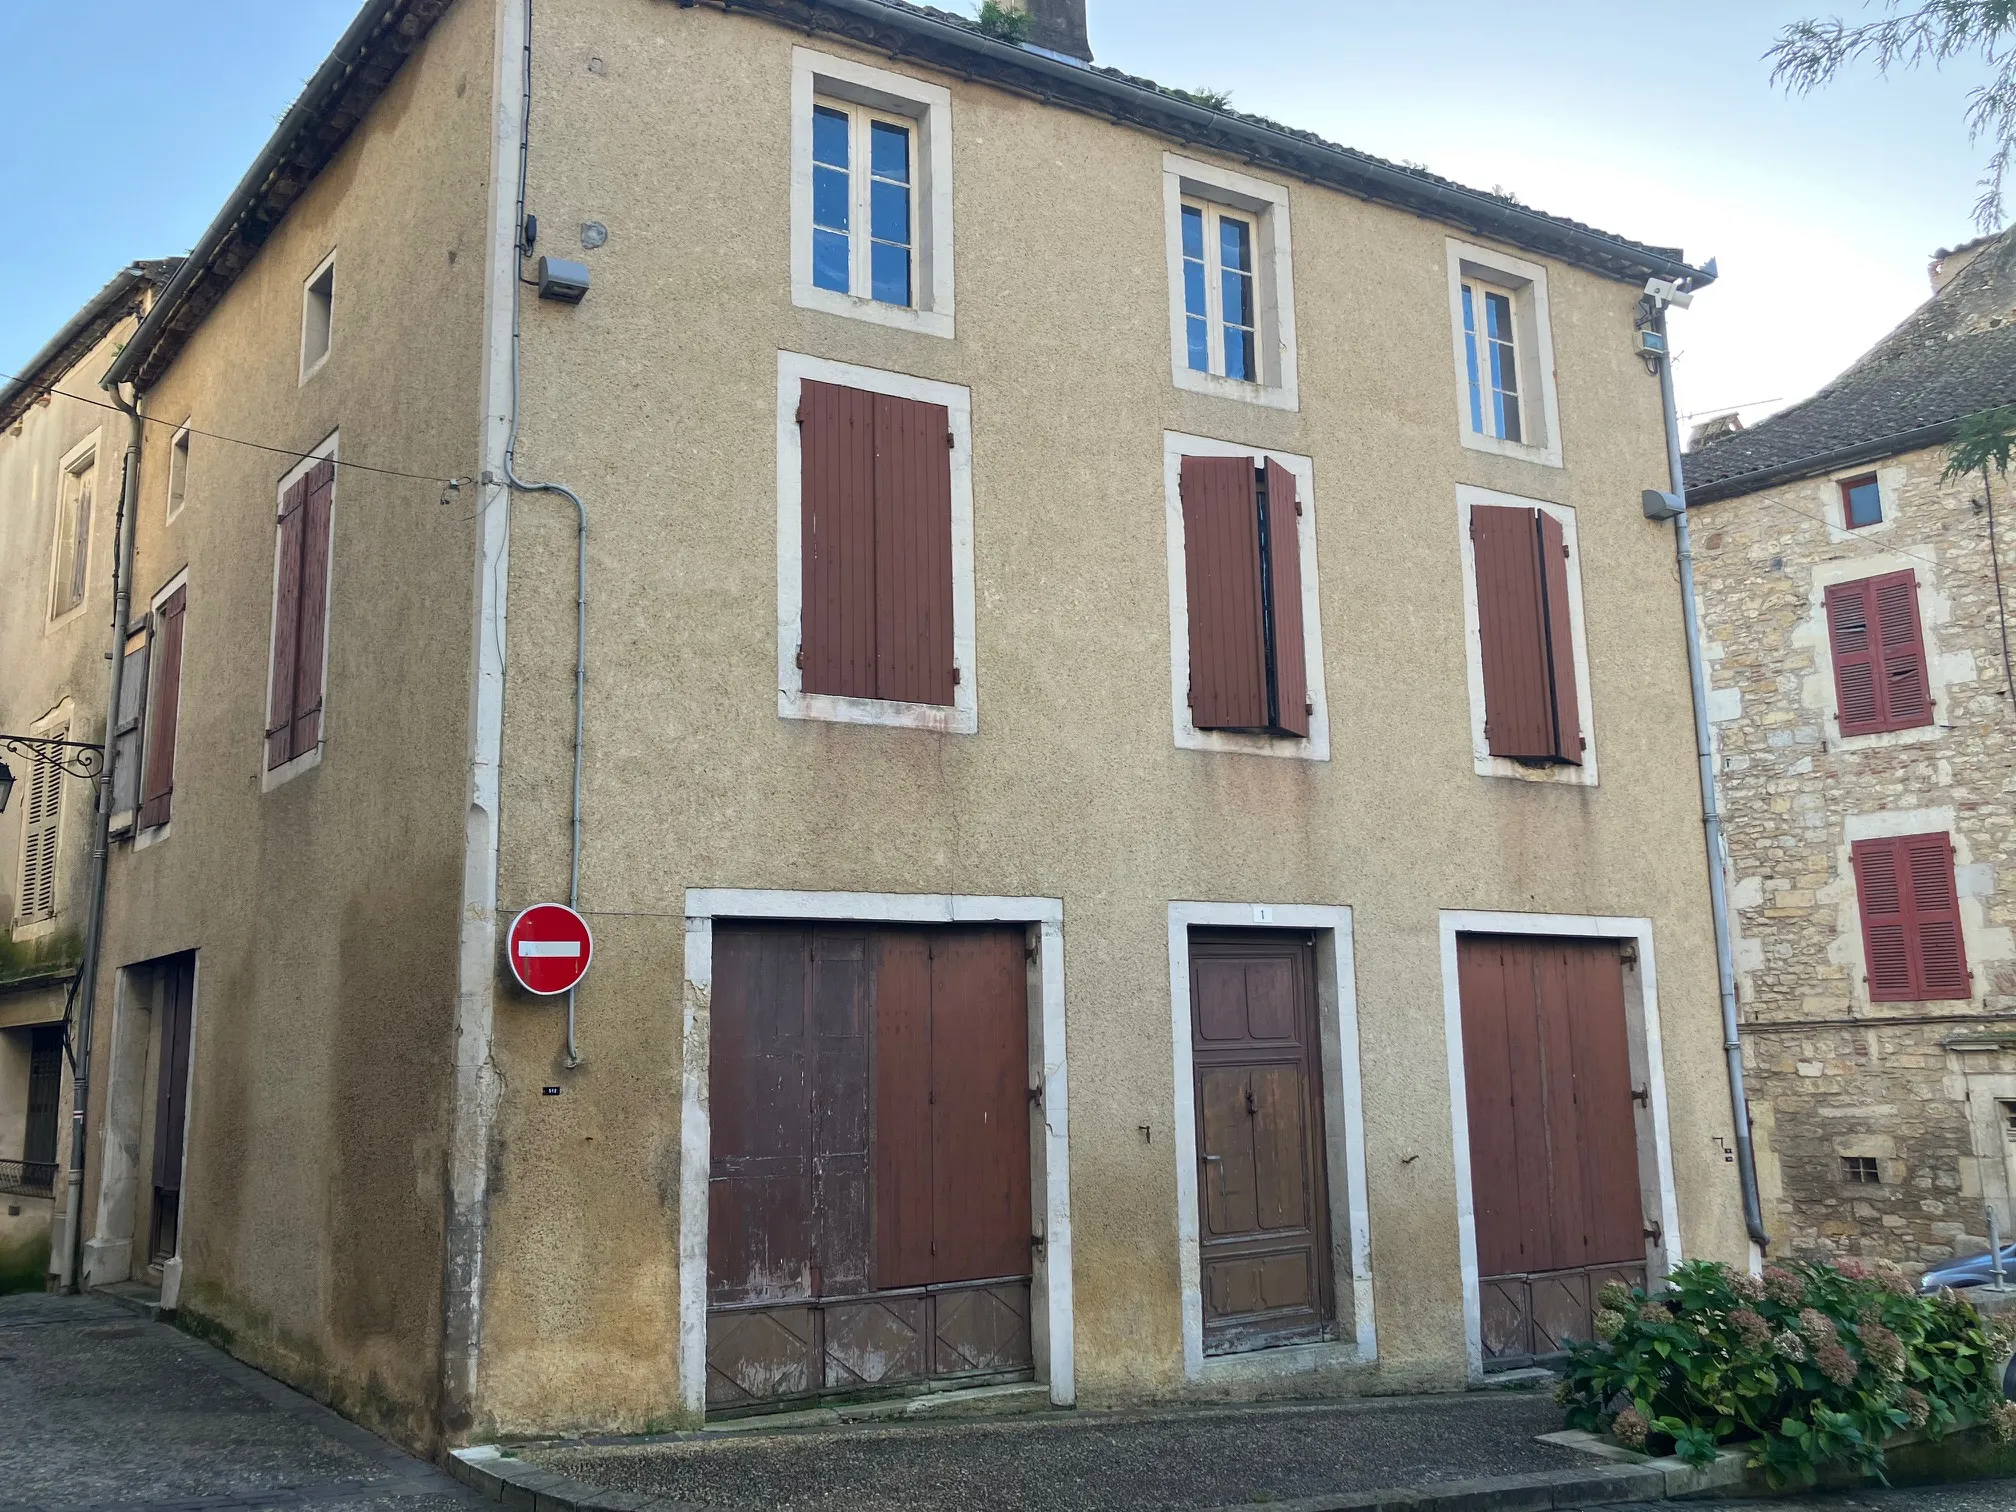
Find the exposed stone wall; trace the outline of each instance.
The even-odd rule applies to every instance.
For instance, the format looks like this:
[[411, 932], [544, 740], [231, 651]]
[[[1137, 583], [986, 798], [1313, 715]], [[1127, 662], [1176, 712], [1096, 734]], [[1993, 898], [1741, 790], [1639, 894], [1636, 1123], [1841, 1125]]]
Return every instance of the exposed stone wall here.
[[[1768, 1218], [1778, 1253], [1851, 1253], [1923, 1265], [1982, 1246], [1984, 1201], [1994, 1201], [2008, 1222], [2008, 1184], [1992, 1088], [2007, 1068], [1987, 1031], [2016, 1026], [2015, 904], [1996, 885], [2011, 856], [2016, 747], [1981, 478], [1941, 483], [1942, 448], [1703, 507], [1694, 526], [1738, 934], [1737, 968]], [[1973, 996], [1964, 1002], [1870, 1003], [1849, 847], [1859, 837], [1945, 829], [1953, 835]], [[1823, 608], [1827, 584], [1909, 568], [1917, 574], [1936, 721], [1925, 729], [1843, 739], [1840, 734]], [[1874, 471], [1880, 476], [1884, 523], [1854, 532], [1842, 527], [1839, 481]], [[1845, 1159], [1876, 1158], [1880, 1184], [1850, 1183]], [[2013, 525], [2010, 492], [1996, 479], [1998, 526]]]

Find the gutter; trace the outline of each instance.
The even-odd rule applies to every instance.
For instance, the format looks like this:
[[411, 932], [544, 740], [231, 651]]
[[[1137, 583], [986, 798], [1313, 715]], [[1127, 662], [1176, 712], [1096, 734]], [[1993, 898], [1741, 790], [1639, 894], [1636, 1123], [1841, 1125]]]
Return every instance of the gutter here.
[[[1609, 276], [1643, 281], [1649, 275], [1704, 287], [1715, 275], [1686, 262], [1677, 251], [1647, 247], [1523, 207], [1486, 193], [1432, 177], [1282, 128], [1199, 106], [1130, 79], [996, 39], [922, 11], [873, 0], [716, 0], [723, 10], [766, 14], [799, 30], [818, 26], [818, 12], [835, 12], [1033, 75], [1036, 88], [1023, 87], [1047, 104], [1076, 108], [1117, 121], [1126, 117], [1072, 96], [1089, 95], [1163, 117], [1162, 132], [1184, 142], [1242, 153], [1260, 162], [1292, 168], [1309, 181], [1447, 222], [1532, 250], [1562, 256]], [[876, 42], [829, 23], [827, 27], [859, 45], [878, 47]]]
[[[0, 428], [5, 428], [41, 394], [50, 390], [54, 384], [39, 381], [45, 371], [60, 363], [65, 375], [80, 357], [68, 363], [61, 363], [63, 356], [136, 289], [150, 280], [137, 262], [121, 270], [30, 359], [19, 376], [0, 389]], [[101, 333], [90, 338], [92, 346], [103, 337]]]
[[1688, 501], [1698, 506], [1764, 490], [1777, 485], [1819, 475], [1834, 469], [1943, 443], [1950, 439], [1962, 416], [1948, 420], [1814, 454], [1790, 462], [1771, 465], [1735, 475], [1698, 487]]

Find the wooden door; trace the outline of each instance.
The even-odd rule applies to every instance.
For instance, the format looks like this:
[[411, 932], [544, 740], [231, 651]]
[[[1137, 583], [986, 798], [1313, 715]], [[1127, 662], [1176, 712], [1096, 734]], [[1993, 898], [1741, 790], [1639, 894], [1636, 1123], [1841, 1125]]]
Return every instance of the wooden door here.
[[1193, 931], [1191, 939], [1192, 1032], [1205, 1350], [1223, 1353], [1333, 1337], [1335, 1321], [1313, 941], [1309, 937], [1270, 932]]
[[1616, 941], [1479, 935], [1459, 938], [1458, 963], [1474, 1206], [1487, 1364], [1508, 1366], [1560, 1353], [1571, 1340], [1590, 1338], [1595, 1293], [1613, 1278], [1636, 1286], [1645, 1282], [1647, 1234], [1639, 1178], [1639, 1134], [1624, 999], [1622, 946]]
[[174, 957], [160, 968], [160, 1024], [153, 1149], [153, 1201], [149, 1257], [156, 1262], [174, 1257], [179, 1247], [187, 1091], [192, 1029], [194, 959], [190, 956]]
[[1026, 1375], [1030, 1367], [1030, 1151], [1024, 931], [1017, 929], [874, 929], [813, 924], [716, 928], [712, 1014], [708, 1400], [715, 1409], [926, 1380]]

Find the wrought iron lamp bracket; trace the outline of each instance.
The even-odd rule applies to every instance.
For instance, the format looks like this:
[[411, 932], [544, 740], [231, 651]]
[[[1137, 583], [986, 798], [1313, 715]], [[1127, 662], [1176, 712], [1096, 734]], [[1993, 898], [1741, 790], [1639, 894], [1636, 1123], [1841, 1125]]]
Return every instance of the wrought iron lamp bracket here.
[[31, 762], [54, 766], [71, 776], [86, 779], [97, 778], [104, 770], [104, 746], [95, 744], [39, 737], [0, 734], [0, 751], [8, 752]]

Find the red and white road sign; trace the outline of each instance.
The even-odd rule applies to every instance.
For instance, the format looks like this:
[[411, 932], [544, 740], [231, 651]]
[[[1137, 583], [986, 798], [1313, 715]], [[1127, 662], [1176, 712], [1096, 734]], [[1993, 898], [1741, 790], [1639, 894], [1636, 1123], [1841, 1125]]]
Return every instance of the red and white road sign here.
[[585, 920], [572, 907], [544, 902], [522, 910], [511, 923], [507, 938], [507, 951], [511, 971], [525, 990], [538, 995], [556, 995], [572, 989], [583, 978], [592, 958], [593, 940]]

